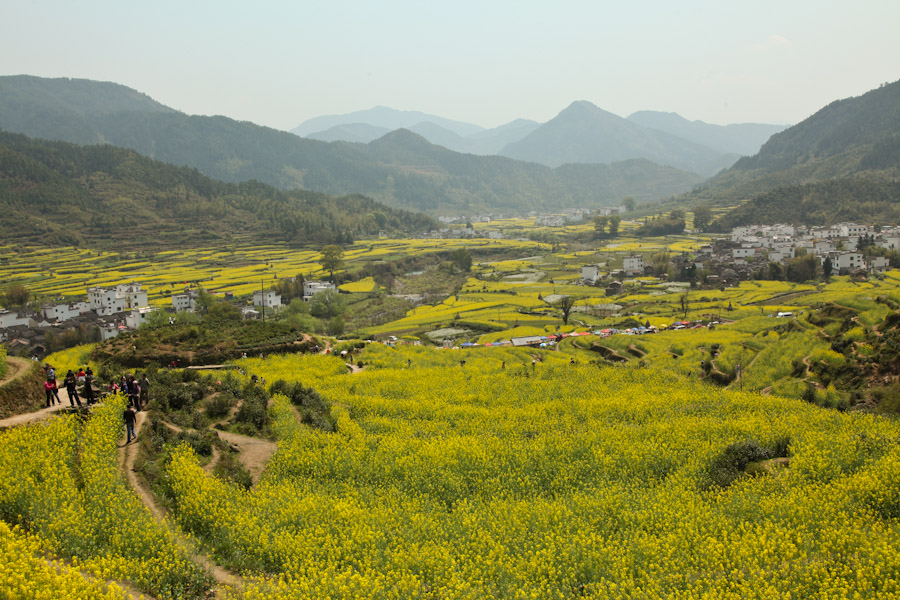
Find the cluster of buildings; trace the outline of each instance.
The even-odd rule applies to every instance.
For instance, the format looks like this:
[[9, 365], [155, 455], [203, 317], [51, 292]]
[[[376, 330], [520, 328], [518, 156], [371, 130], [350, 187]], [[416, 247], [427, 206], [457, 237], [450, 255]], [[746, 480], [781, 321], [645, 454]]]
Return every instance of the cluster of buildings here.
[[731, 253], [722, 257], [722, 252], [711, 246], [701, 248], [700, 256], [717, 258], [720, 262], [730, 260], [734, 268], [742, 270], [750, 264], [759, 262], [784, 264], [788, 260], [796, 257], [798, 249], [803, 248], [806, 253], [816, 256], [823, 265], [830, 258], [833, 271], [839, 274], [853, 274], [861, 271], [868, 274], [882, 273], [890, 267], [887, 257], [872, 257], [867, 259], [862, 250], [861, 244], [869, 244], [892, 251], [900, 250], [900, 228], [892, 227], [878, 228], [852, 223], [843, 223], [829, 227], [812, 227], [787, 225], [747, 226], [734, 228], [730, 236], [731, 246], [723, 248]]
[[[0, 310], [0, 341], [5, 342], [12, 353], [23, 355], [43, 355], [47, 348], [46, 342], [48, 333], [59, 335], [67, 331], [84, 327], [97, 328], [99, 340], [105, 340], [117, 336], [120, 332], [139, 328], [151, 314], [161, 308], [149, 305], [148, 294], [139, 283], [133, 282], [109, 288], [95, 287], [87, 289], [87, 300], [71, 303], [45, 304], [40, 311], [28, 310]], [[246, 319], [260, 318], [260, 309], [276, 309], [282, 305], [282, 297], [278, 292], [271, 290], [259, 290], [252, 295], [252, 306], [242, 306], [242, 314]], [[200, 293], [198, 288], [190, 288], [171, 296], [172, 312], [194, 312]], [[303, 299], [308, 302], [318, 293], [336, 289], [332, 282], [304, 281]], [[232, 293], [225, 293], [225, 300], [233, 300]]]
[[[700, 247], [694, 255], [676, 254], [670, 260], [671, 271], [682, 272], [687, 268], [705, 272], [711, 285], [727, 284], [750, 279], [773, 263], [783, 266], [801, 254], [812, 255], [823, 265], [830, 260], [832, 273], [862, 277], [882, 273], [890, 268], [889, 258], [882, 256], [867, 256], [862, 246], [874, 246], [890, 251], [900, 251], [900, 227], [877, 228], [853, 223], [843, 223], [829, 227], [814, 227], [783, 225], [760, 225], [735, 228], [728, 237]], [[622, 270], [609, 273], [614, 278], [637, 277], [652, 274], [653, 266], [646, 263], [643, 255], [635, 254], [623, 258]], [[607, 273], [600, 265], [582, 265], [581, 282], [588, 285], [597, 285]], [[614, 283], [606, 291], [613, 296], [622, 289]]]

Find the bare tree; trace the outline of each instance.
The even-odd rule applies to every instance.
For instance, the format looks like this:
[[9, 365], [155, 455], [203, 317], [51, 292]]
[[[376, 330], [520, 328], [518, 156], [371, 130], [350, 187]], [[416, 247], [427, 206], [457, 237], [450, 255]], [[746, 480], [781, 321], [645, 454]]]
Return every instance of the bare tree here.
[[570, 314], [577, 300], [574, 296], [564, 295], [556, 302], [556, 307], [561, 311], [564, 325], [567, 325]]

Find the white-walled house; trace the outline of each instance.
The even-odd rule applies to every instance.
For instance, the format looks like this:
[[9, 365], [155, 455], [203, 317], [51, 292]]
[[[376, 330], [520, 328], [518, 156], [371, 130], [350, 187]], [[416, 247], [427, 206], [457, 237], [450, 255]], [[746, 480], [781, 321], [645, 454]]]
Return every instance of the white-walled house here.
[[642, 255], [632, 255], [623, 259], [623, 271], [626, 276], [642, 275], [644, 272], [644, 261]]
[[92, 309], [88, 302], [78, 302], [71, 304], [43, 305], [42, 309], [42, 313], [45, 319], [55, 319], [59, 321], [65, 321], [88, 312]]
[[0, 328], [6, 328], [18, 326], [28, 326], [32, 323], [32, 319], [25, 315], [21, 315], [13, 311], [7, 310], [0, 310]]
[[120, 332], [120, 328], [119, 324], [115, 323], [101, 323], [99, 325], [101, 340], [104, 341], [116, 337]]
[[840, 225], [840, 237], [855, 237], [857, 238], [861, 236], [867, 235], [871, 232], [869, 226], [849, 223]]
[[138, 329], [146, 320], [149, 315], [157, 309], [155, 307], [145, 306], [143, 307], [135, 308], [126, 316], [125, 321], [126, 326], [130, 329]]
[[255, 306], [260, 306], [270, 308], [281, 307], [281, 295], [273, 290], [261, 291], [254, 292], [252, 301]]
[[822, 256], [834, 251], [836, 250], [834, 242], [827, 240], [817, 240], [814, 242], [813, 249], [814, 253], [818, 256]]
[[756, 256], [757, 248], [751, 247], [736, 248], [732, 249], [732, 259], [742, 259]]
[[744, 226], [733, 228], [731, 236], [731, 240], [734, 242], [741, 242], [745, 238], [751, 236], [755, 228]]
[[601, 277], [602, 274], [598, 265], [583, 265], [581, 271], [581, 280], [591, 284], [595, 284]]
[[171, 297], [173, 307], [176, 312], [194, 312], [196, 300], [199, 296], [199, 291], [191, 289], [192, 290], [187, 290], [181, 294], [176, 294]]
[[130, 310], [148, 305], [148, 296], [146, 291], [142, 290], [140, 283], [133, 282], [129, 284], [121, 284], [112, 289], [97, 287], [87, 289], [89, 306], [100, 316], [107, 316], [119, 312]]
[[855, 252], [837, 252], [831, 254], [833, 268], [840, 273], [848, 273], [860, 269], [866, 269], [866, 262], [864, 257], [861, 253]]
[[92, 309], [100, 316], [108, 316], [120, 312], [124, 312], [126, 303], [124, 298], [117, 295], [116, 290], [96, 287], [87, 289], [89, 303]]
[[868, 267], [870, 272], [877, 273], [882, 273], [886, 271], [890, 268], [890, 263], [888, 257], [871, 257], [869, 261]]
[[876, 242], [877, 246], [890, 250], [900, 250], [900, 236], [894, 235], [886, 235], [880, 240]]
[[310, 280], [308, 281], [304, 281], [303, 292], [303, 300], [308, 301], [316, 294], [331, 290], [335, 290], [336, 288], [334, 284], [329, 282], [314, 281]]

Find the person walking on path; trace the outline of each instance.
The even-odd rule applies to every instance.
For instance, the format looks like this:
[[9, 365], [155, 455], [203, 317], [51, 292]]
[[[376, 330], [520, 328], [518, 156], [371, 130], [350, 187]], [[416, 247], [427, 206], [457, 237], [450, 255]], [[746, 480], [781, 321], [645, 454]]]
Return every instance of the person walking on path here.
[[93, 381], [93, 375], [92, 371], [89, 367], [86, 372], [84, 383], [84, 393], [87, 403], [89, 406], [93, 404], [95, 400], [94, 398]]
[[53, 381], [48, 378], [44, 383], [45, 394], [46, 394], [47, 407], [53, 406], [55, 403], [59, 403], [58, 396], [54, 403], [54, 395], [56, 395], [55, 385]]
[[140, 402], [140, 387], [137, 380], [132, 375], [128, 375], [126, 388], [131, 404], [133, 404], [136, 411], [139, 412], [143, 409]]
[[136, 436], [135, 431], [136, 415], [131, 404], [130, 403], [123, 413], [123, 419], [126, 429], [127, 439], [126, 444], [131, 442]]
[[68, 394], [71, 407], [75, 407], [76, 402], [80, 408], [82, 405], [77, 390], [77, 380], [75, 375], [72, 370], [69, 370], [64, 380], [64, 384]]
[[150, 383], [145, 372], [144, 372], [139, 383], [140, 387], [140, 404], [142, 409], [146, 409], [149, 402], [149, 397]]
[[62, 404], [58, 392], [58, 388], [55, 369], [47, 362], [45, 366], [45, 371], [47, 376], [47, 380], [51, 382], [52, 386], [52, 393], [57, 403]]

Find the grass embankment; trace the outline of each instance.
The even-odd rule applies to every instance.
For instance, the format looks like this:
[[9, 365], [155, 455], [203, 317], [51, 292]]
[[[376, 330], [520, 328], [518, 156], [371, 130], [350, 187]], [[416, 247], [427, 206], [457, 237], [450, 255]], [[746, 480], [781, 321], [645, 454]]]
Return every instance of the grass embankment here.
[[40, 363], [12, 357], [7, 359], [7, 370], [5, 382], [0, 385], [0, 418], [5, 418], [13, 415], [31, 412], [40, 408], [44, 403], [44, 395], [43, 388], [44, 374]]

